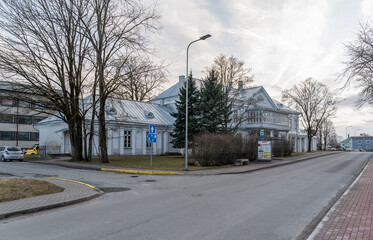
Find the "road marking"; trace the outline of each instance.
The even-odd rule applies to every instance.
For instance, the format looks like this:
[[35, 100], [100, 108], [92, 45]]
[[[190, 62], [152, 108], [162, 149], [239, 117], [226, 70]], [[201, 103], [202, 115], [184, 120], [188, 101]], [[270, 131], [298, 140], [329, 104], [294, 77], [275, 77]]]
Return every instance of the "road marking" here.
[[113, 169], [105, 168], [101, 168], [101, 171], [108, 171], [124, 173], [135, 174], [142, 174], [159, 175], [184, 175], [183, 173], [173, 172], [161, 172], [145, 171], [131, 170]]
[[45, 177], [24, 177], [27, 178], [34, 178], [49, 179], [53, 179], [57, 180], [68, 181], [81, 184], [87, 186], [91, 188], [95, 188], [95, 187], [89, 184], [83, 182], [67, 179], [61, 178]]

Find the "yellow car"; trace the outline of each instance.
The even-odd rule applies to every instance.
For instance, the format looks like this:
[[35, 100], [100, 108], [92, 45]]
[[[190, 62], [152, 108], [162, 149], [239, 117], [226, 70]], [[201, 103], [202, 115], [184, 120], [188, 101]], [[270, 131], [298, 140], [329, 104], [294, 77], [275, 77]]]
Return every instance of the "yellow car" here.
[[25, 151], [25, 155], [31, 155], [38, 154], [39, 150], [39, 144], [36, 144], [32, 146], [32, 148]]

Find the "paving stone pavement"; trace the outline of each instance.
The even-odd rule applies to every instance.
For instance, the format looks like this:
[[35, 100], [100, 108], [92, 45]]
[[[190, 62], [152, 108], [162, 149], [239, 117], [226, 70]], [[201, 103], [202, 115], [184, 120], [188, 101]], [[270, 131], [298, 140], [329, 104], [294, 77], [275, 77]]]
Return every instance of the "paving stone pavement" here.
[[62, 192], [58, 193], [38, 196], [36, 197], [21, 199], [13, 201], [0, 203], [0, 219], [2, 219], [13, 216], [18, 215], [35, 212], [48, 209], [64, 206], [88, 200], [98, 196], [102, 194], [103, 192], [95, 188], [90, 187], [77, 182], [72, 182], [68, 180], [55, 179], [47, 178], [32, 178], [39, 180], [47, 181], [65, 188]]
[[350, 187], [336, 204], [331, 209], [308, 239], [327, 240], [343, 240], [347, 239], [352, 240], [373, 240], [373, 160], [372, 158], [361, 174]]

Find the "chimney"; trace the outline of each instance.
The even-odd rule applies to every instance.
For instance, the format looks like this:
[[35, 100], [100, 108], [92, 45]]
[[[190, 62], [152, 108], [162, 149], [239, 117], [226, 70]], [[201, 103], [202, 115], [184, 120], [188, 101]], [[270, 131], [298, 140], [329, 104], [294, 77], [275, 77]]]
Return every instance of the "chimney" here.
[[243, 89], [243, 81], [238, 81], [238, 89], [241, 90]]
[[183, 83], [186, 79], [184, 75], [180, 75], [179, 78], [179, 83]]

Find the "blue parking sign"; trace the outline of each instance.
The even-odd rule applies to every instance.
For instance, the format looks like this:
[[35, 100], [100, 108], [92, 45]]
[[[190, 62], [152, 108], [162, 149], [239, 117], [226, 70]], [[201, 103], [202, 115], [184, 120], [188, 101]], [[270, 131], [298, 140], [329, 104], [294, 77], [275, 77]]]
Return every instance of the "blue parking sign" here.
[[149, 135], [148, 133], [148, 142], [151, 143], [156, 143], [156, 139], [157, 135], [155, 134], [150, 133]]

